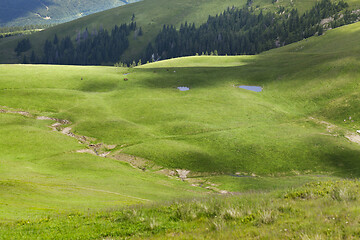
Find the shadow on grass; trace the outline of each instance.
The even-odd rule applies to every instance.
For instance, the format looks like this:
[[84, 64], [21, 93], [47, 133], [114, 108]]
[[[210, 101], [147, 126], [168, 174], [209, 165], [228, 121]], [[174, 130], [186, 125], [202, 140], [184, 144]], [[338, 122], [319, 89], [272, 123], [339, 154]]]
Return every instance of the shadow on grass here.
[[89, 92], [108, 92], [113, 91], [117, 89], [118, 85], [117, 83], [106, 82], [94, 81], [86, 81], [81, 85], [79, 89], [80, 91]]
[[[146, 77], [142, 80], [141, 84], [151, 88], [175, 88], [181, 85], [186, 85], [191, 88], [199, 88], [214, 87], [226, 84], [245, 84], [260, 85], [270, 83], [276, 81], [288, 81], [297, 80], [302, 77], [304, 82], [311, 81], [315, 78], [321, 78], [322, 76], [328, 78], [329, 72], [325, 71], [320, 73], [319, 69], [323, 66], [330, 66], [332, 62], [341, 62], [343, 58], [354, 57], [356, 61], [360, 61], [360, 57], [355, 54], [350, 56], [337, 53], [325, 54], [310, 54], [286, 52], [287, 53], [263, 54], [258, 55], [251, 59], [246, 59], [244, 64], [240, 66], [226, 67], [217, 66], [209, 67], [165, 67], [143, 68], [135, 68], [137, 72], [145, 73]], [[340, 73], [345, 66], [339, 66], [336, 73]], [[351, 71], [358, 71], [355, 69], [347, 69], [347, 73], [351, 75]], [[298, 75], [304, 72], [303, 77]], [[335, 77], [334, 75], [329, 77]]]

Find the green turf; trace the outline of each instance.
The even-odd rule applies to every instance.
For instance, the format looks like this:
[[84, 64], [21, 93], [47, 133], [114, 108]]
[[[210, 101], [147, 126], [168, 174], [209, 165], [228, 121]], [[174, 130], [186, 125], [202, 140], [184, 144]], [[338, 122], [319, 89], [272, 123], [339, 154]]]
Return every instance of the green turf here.
[[298, 175], [295, 174], [288, 176], [269, 176], [261, 177], [263, 176], [240, 175], [224, 175], [205, 177], [201, 178], [205, 180], [203, 184], [209, 187], [214, 186], [221, 189], [234, 193], [253, 192], [265, 192], [277, 190], [282, 189], [287, 189], [296, 187], [300, 187], [306, 183], [319, 181], [336, 180], [341, 179], [324, 175]]
[[360, 235], [358, 226], [359, 222], [359, 181], [339, 181], [315, 182], [298, 188], [263, 194], [245, 194], [238, 196], [226, 197], [216, 197], [205, 199], [193, 199], [189, 201], [179, 201], [158, 205], [116, 209], [111, 211], [92, 213], [76, 213], [45, 217], [35, 220], [25, 220], [14, 223], [0, 224], [0, 234], [3, 239], [139, 239], [358, 239]]
[[[34, 115], [54, 117], [71, 120], [71, 126], [77, 134], [96, 138], [96, 142], [118, 145], [114, 152], [118, 151], [148, 159], [158, 165], [171, 169], [182, 168], [191, 170], [191, 180], [205, 181], [205, 185], [215, 186], [232, 192], [261, 191], [286, 188], [310, 181], [339, 177], [360, 177], [360, 145], [349, 141], [344, 136], [350, 132], [354, 134], [360, 128], [359, 91], [360, 64], [359, 60], [360, 46], [356, 43], [360, 36], [360, 23], [327, 32], [324, 36], [312, 38], [258, 55], [229, 57], [202, 56], [171, 60], [132, 68], [32, 65], [0, 65], [0, 104], [15, 109], [29, 111]], [[205, 191], [201, 188], [169, 178], [150, 170], [145, 172], [118, 161], [74, 152], [85, 147], [74, 139], [53, 131], [47, 127], [52, 121], [42, 121], [14, 114], [0, 113], [0, 196], [0, 220], [12, 224], [17, 220], [29, 219], [36, 222], [24, 231], [31, 231], [38, 227], [43, 228], [35, 223], [49, 215], [79, 212], [81, 216], [110, 208], [135, 204], [201, 196]], [[255, 85], [264, 87], [263, 92], [257, 93], [234, 87], [238, 85]], [[248, 176], [255, 174], [256, 178], [234, 178], [236, 172]], [[179, 92], [178, 86], [189, 86], [191, 91]], [[86, 236], [107, 237], [90, 231]], [[87, 224], [79, 234], [88, 233]], [[2, 225], [5, 232], [13, 226]], [[321, 120], [333, 125], [330, 129]], [[51, 228], [62, 224], [57, 222]]]
[[[302, 42], [256, 56], [218, 57], [191, 57], [160, 62], [129, 70], [109, 67], [87, 67], [2, 65], [0, 69], [3, 79], [0, 99], [3, 105], [41, 113], [48, 113], [52, 116], [66, 118], [74, 122], [75, 130], [81, 134], [94, 137], [105, 143], [123, 145], [123, 152], [153, 160], [158, 164], [170, 168], [183, 168], [197, 171], [234, 173], [240, 171], [261, 174], [270, 174], [274, 172], [309, 171], [326, 171], [338, 174], [359, 174], [358, 156], [359, 146], [346, 140], [343, 135], [348, 131], [355, 132], [359, 127], [358, 121], [359, 111], [356, 107], [359, 85], [358, 78], [359, 74], [357, 57], [359, 50], [354, 43], [359, 35], [359, 24], [354, 24]], [[332, 136], [326, 131], [326, 127], [308, 119], [311, 117], [338, 125]], [[233, 85], [256, 85], [264, 87], [264, 91], [260, 93], [239, 89]], [[191, 90], [187, 92], [177, 91], [177, 86], [188, 86]], [[346, 39], [346, 44], [334, 46], [339, 39]], [[128, 71], [128, 81], [123, 81], [123, 74]], [[348, 108], [340, 103], [351, 101]], [[354, 122], [346, 121], [351, 116]]]
[[45, 125], [50, 123], [11, 114], [0, 114], [0, 133], [2, 137], [0, 141], [1, 152], [0, 157], [1, 166], [0, 171], [0, 216], [1, 222], [22, 219], [36, 219], [45, 215], [57, 214], [65, 212], [97, 210], [142, 203], [151, 203], [159, 199], [166, 200], [193, 196], [197, 193], [201, 195], [201, 191], [179, 181], [171, 180], [165, 176], [154, 173], [144, 173], [140, 170], [134, 168], [125, 163], [110, 159], [102, 158], [87, 154], [75, 153], [75, 150], [85, 148], [75, 140], [52, 130]]

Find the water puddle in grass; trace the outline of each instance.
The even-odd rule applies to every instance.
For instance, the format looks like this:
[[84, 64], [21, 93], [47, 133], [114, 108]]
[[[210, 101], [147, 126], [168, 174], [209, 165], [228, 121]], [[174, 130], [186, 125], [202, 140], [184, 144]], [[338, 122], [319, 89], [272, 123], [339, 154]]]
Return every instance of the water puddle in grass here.
[[262, 87], [258, 86], [249, 86], [241, 85], [243, 86], [238, 86], [238, 88], [240, 88], [256, 92], [260, 92], [264, 89]]
[[183, 91], [188, 91], [191, 89], [187, 87], [177, 87], [178, 90]]

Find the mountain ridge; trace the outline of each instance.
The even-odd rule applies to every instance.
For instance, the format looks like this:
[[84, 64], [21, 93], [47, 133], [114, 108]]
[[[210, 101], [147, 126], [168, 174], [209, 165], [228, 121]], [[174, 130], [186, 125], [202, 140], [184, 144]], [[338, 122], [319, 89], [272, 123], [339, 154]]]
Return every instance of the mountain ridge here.
[[103, 0], [99, 1], [89, 0], [82, 0], [78, 1], [72, 0], [68, 1], [54, 0], [14, 0], [6, 3], [6, 5], [0, 6], [0, 26], [13, 26], [36, 25], [60, 23], [66, 22], [85, 16], [102, 11], [134, 2], [134, 0]]

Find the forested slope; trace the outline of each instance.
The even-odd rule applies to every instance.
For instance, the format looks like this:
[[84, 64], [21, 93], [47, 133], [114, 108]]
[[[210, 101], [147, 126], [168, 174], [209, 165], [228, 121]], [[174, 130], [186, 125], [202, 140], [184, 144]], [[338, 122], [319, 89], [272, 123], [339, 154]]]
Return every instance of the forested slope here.
[[[259, 15], [265, 17], [258, 24], [252, 25], [246, 24], [247, 28], [252, 28], [251, 32], [256, 33], [258, 28], [262, 30], [269, 13], [270, 14], [275, 14], [277, 22], [283, 21], [287, 17], [291, 17], [290, 12], [296, 10], [292, 16], [296, 13], [301, 19], [304, 13], [314, 7], [316, 2], [298, 1], [286, 1], [270, 2], [263, 0], [247, 1], [235, 1], [231, 0], [225, 1], [214, 0], [208, 1], [197, 1], [195, 2], [187, 0], [176, 1], [154, 0], [149, 0], [131, 4], [82, 18], [78, 20], [51, 28], [39, 33], [34, 34], [28, 38], [32, 43], [32, 48], [24, 53], [28, 60], [31, 56], [32, 50], [41, 61], [44, 55], [44, 46], [46, 41], [53, 41], [55, 34], [61, 40], [69, 37], [75, 43], [79, 37], [87, 32], [91, 35], [98, 33], [103, 30], [108, 31], [109, 35], [116, 25], [129, 24], [136, 22], [137, 29], [128, 35], [129, 47], [118, 57], [121, 62], [131, 63], [140, 59], [145, 60], [149, 59], [149, 42], [157, 50], [152, 53], [159, 51], [163, 51], [155, 46], [157, 37], [164, 25], [172, 25], [178, 30], [187, 22], [191, 27], [194, 22], [196, 28], [205, 29], [201, 25], [209, 19], [209, 15], [213, 17], [209, 21], [218, 21], [216, 16], [225, 12], [226, 16], [231, 15], [225, 11], [230, 8], [232, 12], [234, 7], [239, 10], [247, 6], [249, 11], [255, 16]], [[8, 39], [0, 40], [0, 62], [23, 62], [23, 56], [17, 56], [14, 50], [21, 37], [18, 39]], [[261, 39], [267, 43], [260, 43], [261, 47], [256, 47], [251, 51], [244, 51], [244, 48], [254, 48], [250, 46], [240, 46], [241, 49], [231, 49], [231, 54], [236, 53], [253, 53], [268, 49], [266, 46], [275, 44], [274, 39], [265, 38]], [[311, 26], [306, 26], [307, 35], [301, 36], [297, 36], [293, 41], [315, 33], [319, 30], [319, 21], [316, 16], [316, 23]], [[231, 39], [239, 34], [244, 35], [249, 34], [245, 28], [231, 33]], [[349, 6], [347, 9], [355, 9], [358, 7], [356, 1], [348, 1]], [[230, 45], [235, 44], [240, 45], [242, 40], [233, 41]], [[331, 24], [339, 26], [344, 19], [342, 20]], [[193, 54], [201, 48], [186, 52]], [[110, 64], [106, 60], [97, 64]], [[284, 39], [276, 43], [280, 45], [284, 43]], [[217, 31], [227, 31], [224, 29], [211, 29]], [[341, 14], [345, 14], [346, 9], [341, 9]], [[333, 14], [335, 19], [342, 15]], [[320, 18], [324, 18], [327, 16], [322, 14]], [[226, 47], [229, 44], [224, 44], [218, 43]], [[256, 36], [256, 38], [262, 38], [265, 36]], [[159, 56], [164, 52], [158, 52]], [[288, 31], [288, 28], [281, 31]], [[264, 32], [270, 32], [269, 28], [268, 30]], [[338, 8], [335, 12], [339, 12]], [[174, 56], [170, 54], [169, 57]]]

